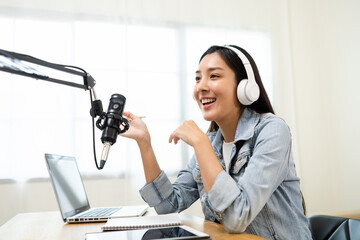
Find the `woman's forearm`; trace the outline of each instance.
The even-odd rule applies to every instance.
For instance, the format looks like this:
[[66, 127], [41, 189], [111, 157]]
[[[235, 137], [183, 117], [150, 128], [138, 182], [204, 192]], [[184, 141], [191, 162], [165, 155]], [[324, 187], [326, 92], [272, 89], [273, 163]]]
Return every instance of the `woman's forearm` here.
[[153, 181], [160, 175], [161, 171], [161, 170], [156, 159], [155, 154], [152, 147], [150, 139], [149, 140], [140, 142], [141, 141], [138, 141], [138, 145], [140, 150], [146, 180], [147, 185]]
[[210, 142], [207, 136], [203, 135], [206, 136], [200, 140], [196, 143], [193, 145], [194, 149], [200, 169], [201, 175], [203, 180], [204, 188], [207, 194], [209, 192], [213, 185], [217, 176], [223, 169], [220, 163], [217, 158]]

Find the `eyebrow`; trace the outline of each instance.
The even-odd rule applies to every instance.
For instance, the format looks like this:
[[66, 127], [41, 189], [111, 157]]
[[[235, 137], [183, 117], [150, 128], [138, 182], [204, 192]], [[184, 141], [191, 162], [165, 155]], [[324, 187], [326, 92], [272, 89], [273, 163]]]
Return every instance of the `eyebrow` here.
[[[208, 68], [207, 71], [212, 72], [210, 71], [219, 70], [225, 70], [223, 68], [219, 67], [211, 67], [213, 68]], [[198, 70], [195, 72], [196, 74], [201, 73], [201, 72], [202, 71]]]

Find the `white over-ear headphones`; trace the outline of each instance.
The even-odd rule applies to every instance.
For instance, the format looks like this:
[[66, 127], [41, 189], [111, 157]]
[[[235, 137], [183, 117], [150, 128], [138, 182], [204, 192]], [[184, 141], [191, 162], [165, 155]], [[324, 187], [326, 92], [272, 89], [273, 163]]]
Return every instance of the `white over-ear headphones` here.
[[236, 48], [231, 46], [223, 46], [231, 50], [236, 53], [241, 60], [245, 68], [247, 75], [247, 77], [249, 78], [240, 80], [240, 81], [237, 88], [237, 96], [240, 103], [244, 105], [250, 105], [258, 99], [260, 94], [259, 86], [256, 84], [254, 73], [249, 60], [247, 60], [249, 59], [245, 56], [246, 55]]

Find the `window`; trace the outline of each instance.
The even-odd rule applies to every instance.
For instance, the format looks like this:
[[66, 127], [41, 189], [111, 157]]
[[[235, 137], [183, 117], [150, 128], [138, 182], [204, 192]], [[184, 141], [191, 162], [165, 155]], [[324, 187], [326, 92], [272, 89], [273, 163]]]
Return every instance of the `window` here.
[[[153, 146], [160, 166], [169, 173], [175, 173], [185, 165], [192, 153], [192, 149], [182, 143], [177, 146], [168, 143], [169, 134], [185, 119], [194, 119], [203, 130], [207, 129], [208, 123], [203, 120], [192, 97], [195, 71], [201, 54], [211, 45], [235, 44], [246, 48], [256, 61], [266, 89], [272, 99], [272, 83], [270, 39], [266, 32], [259, 32], [178, 25], [144, 24], [139, 25], [100, 21], [67, 19], [59, 21], [18, 18], [1, 18], [0, 25], [3, 33], [0, 42], [0, 48], [27, 54], [51, 62], [78, 66], [89, 72], [96, 81], [95, 90], [106, 110], [111, 94], [118, 92], [127, 98], [125, 110], [144, 116], [152, 137]], [[89, 92], [74, 88], [0, 72], [1, 85], [0, 92], [1, 109], [0, 122], [0, 142], [2, 150], [0, 154], [0, 178], [21, 180], [48, 177], [44, 159], [44, 153], [51, 153], [76, 156], [81, 172], [86, 175], [116, 176], [143, 173], [138, 147], [134, 141], [118, 137], [117, 142], [111, 148], [105, 170], [99, 171], [95, 168], [92, 149], [92, 136]], [[100, 130], [96, 129], [97, 158], [99, 158], [102, 150]]]

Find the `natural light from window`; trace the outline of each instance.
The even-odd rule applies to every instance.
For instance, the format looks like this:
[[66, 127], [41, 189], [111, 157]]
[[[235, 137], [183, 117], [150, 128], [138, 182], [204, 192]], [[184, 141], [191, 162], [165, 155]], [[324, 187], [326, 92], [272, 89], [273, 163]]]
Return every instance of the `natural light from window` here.
[[[204, 121], [192, 97], [195, 73], [200, 56], [211, 45], [235, 44], [245, 48], [254, 58], [267, 91], [271, 100], [273, 95], [270, 38], [268, 32], [210, 28], [196, 26], [129, 24], [118, 22], [102, 22], [90, 20], [69, 20], [59, 21], [19, 18], [0, 18], [0, 27], [2, 34], [0, 41], [0, 48], [26, 54], [55, 63], [74, 65], [83, 68], [93, 76], [97, 82], [95, 89], [98, 96], [102, 101], [105, 110], [112, 93], [120, 93], [127, 98], [125, 110], [144, 117], [152, 137], [152, 142], [160, 167], [172, 175], [181, 169], [192, 154], [192, 150], [183, 144], [177, 146], [168, 143], [169, 134], [185, 119], [194, 119], [202, 129], [206, 130], [209, 123]], [[0, 92], [1, 109], [0, 122], [0, 165], [0, 178], [23, 181], [27, 179], [48, 177], [43, 153], [51, 153], [76, 156], [82, 174], [90, 176], [112, 176], [135, 175], [143, 173], [139, 152], [136, 143], [131, 140], [118, 137], [117, 142], [111, 147], [109, 157], [104, 170], [98, 171], [95, 166], [93, 158], [89, 92], [82, 90], [56, 84], [0, 72], [1, 87]], [[100, 157], [102, 146], [100, 139], [101, 131], [96, 128], [97, 157]], [[81, 83], [81, 79], [70, 79]]]

